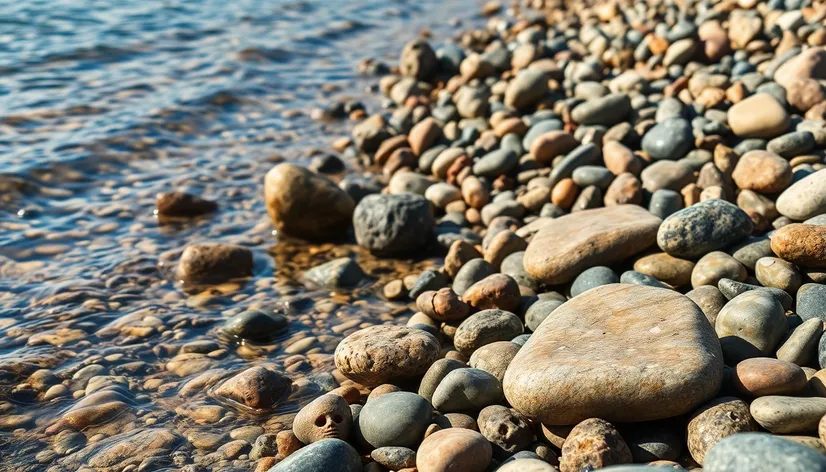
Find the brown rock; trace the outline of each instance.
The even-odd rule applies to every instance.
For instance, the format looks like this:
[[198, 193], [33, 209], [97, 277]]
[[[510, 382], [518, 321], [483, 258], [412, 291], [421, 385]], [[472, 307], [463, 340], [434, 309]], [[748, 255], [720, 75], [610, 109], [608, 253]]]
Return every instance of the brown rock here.
[[759, 357], [743, 360], [737, 364], [732, 374], [732, 384], [742, 395], [757, 397], [772, 395], [794, 395], [805, 388], [808, 381], [806, 375], [800, 367], [792, 363], [772, 358], [765, 358]]
[[349, 379], [367, 386], [376, 386], [394, 379], [405, 379], [422, 375], [439, 356], [440, 348], [437, 340], [430, 334], [419, 329], [397, 326], [373, 326], [359, 330], [341, 341], [335, 351], [335, 364], [339, 371]]
[[454, 278], [464, 264], [469, 261], [476, 258], [482, 258], [482, 255], [475, 247], [463, 240], [458, 240], [451, 244], [448, 253], [445, 257], [445, 263], [444, 268], [446, 273], [452, 278]]
[[628, 147], [617, 141], [608, 141], [603, 144], [603, 158], [606, 168], [616, 175], [620, 175], [627, 172], [638, 176], [642, 170], [642, 162], [633, 153]]
[[551, 194], [551, 200], [553, 204], [565, 210], [570, 209], [574, 203], [579, 193], [580, 188], [574, 183], [573, 179], [569, 178], [566, 178], [559, 181], [553, 188]]
[[736, 14], [732, 14], [730, 18], [728, 32], [733, 46], [737, 49], [742, 49], [755, 38], [761, 32], [763, 25], [762, 17], [759, 15], [750, 15], [743, 12], [736, 12]]
[[293, 421], [293, 431], [297, 439], [306, 445], [322, 439], [333, 438], [347, 440], [352, 427], [352, 414], [348, 403], [343, 397], [333, 394], [326, 394], [317, 398], [301, 409]]
[[474, 176], [469, 176], [462, 181], [461, 186], [462, 195], [464, 200], [471, 208], [480, 209], [489, 203], [490, 199], [490, 191], [478, 177]]
[[713, 20], [702, 23], [698, 30], [699, 39], [703, 42], [703, 50], [707, 59], [712, 63], [717, 61], [730, 52], [729, 40], [726, 32], [719, 21]]
[[490, 405], [481, 410], [478, 417], [478, 424], [480, 432], [493, 445], [494, 455], [500, 458], [507, 458], [515, 453], [526, 449], [533, 440], [533, 431], [527, 419], [514, 410], [500, 405]]
[[453, 340], [455, 348], [463, 355], [470, 356], [479, 348], [498, 341], [508, 341], [523, 333], [524, 328], [520, 319], [513, 313], [498, 309], [490, 309], [481, 311], [469, 317], [460, 324], [456, 330]]
[[814, 47], [806, 50], [781, 65], [774, 74], [774, 81], [789, 90], [792, 84], [799, 79], [812, 79], [821, 80], [826, 79], [826, 49], [819, 47]]
[[677, 258], [666, 253], [657, 253], [642, 257], [635, 262], [633, 268], [636, 271], [653, 277], [674, 287], [679, 287], [689, 284], [691, 279], [691, 274], [695, 265], [692, 261]]
[[528, 128], [522, 119], [518, 117], [511, 117], [503, 120], [494, 127], [494, 132], [497, 137], [501, 138], [508, 134], [515, 134], [519, 136], [523, 136], [527, 132]]
[[771, 249], [776, 255], [785, 260], [803, 267], [812, 268], [826, 268], [826, 226], [822, 225], [800, 224], [789, 224], [775, 231], [771, 236]]
[[579, 145], [579, 141], [572, 135], [564, 131], [551, 131], [537, 137], [533, 142], [530, 149], [530, 155], [541, 165], [548, 165], [557, 157], [568, 153], [574, 149]]
[[560, 472], [580, 472], [584, 470], [592, 470], [619, 464], [631, 464], [633, 460], [630, 449], [614, 426], [606, 421], [596, 418], [592, 418], [583, 421], [575, 426], [571, 431], [562, 447], [560, 461]]
[[421, 294], [416, 300], [417, 308], [423, 313], [431, 318], [441, 321], [452, 321], [465, 319], [469, 312], [469, 307], [450, 287], [444, 287], [437, 291], [427, 291]]
[[506, 370], [511, 361], [520, 349], [520, 346], [509, 341], [498, 341], [483, 346], [476, 350], [471, 356], [469, 360], [469, 366], [473, 368], [484, 370], [492, 375], [502, 382]]
[[349, 195], [324, 177], [313, 173], [306, 169], [289, 163], [284, 163], [276, 166], [267, 173], [265, 180], [265, 199], [268, 212], [276, 229], [285, 233], [308, 239], [332, 239], [340, 237], [351, 224], [352, 215], [356, 205]]
[[403, 148], [409, 148], [410, 146], [407, 135], [397, 135], [383, 141], [374, 155], [374, 161], [376, 165], [383, 166], [387, 162], [392, 154], [397, 150]]
[[202, 283], [218, 283], [235, 278], [252, 276], [253, 260], [252, 252], [247, 248], [231, 244], [215, 243], [198, 243], [187, 246], [182, 255], [177, 267], [176, 278], [185, 282]]
[[498, 270], [502, 262], [507, 256], [516, 252], [523, 251], [527, 248], [527, 242], [508, 229], [500, 232], [489, 242], [485, 252], [485, 260], [489, 262], [491, 266]]
[[287, 457], [301, 448], [305, 446], [305, 444], [301, 443], [291, 430], [284, 430], [276, 433], [276, 441], [278, 457], [282, 459]]
[[560, 217], [549, 222], [536, 234], [528, 245], [524, 259], [524, 268], [531, 277], [542, 283], [553, 285], [567, 282], [586, 269], [599, 265], [608, 265], [621, 261], [642, 251], [654, 244], [661, 220], [644, 209], [635, 205], [621, 205], [615, 207], [587, 210]]
[[462, 296], [465, 302], [472, 308], [476, 310], [483, 310], [496, 308], [507, 311], [514, 312], [518, 309], [521, 297], [518, 285], [512, 277], [504, 274], [493, 274], [477, 282], [468, 288]]
[[417, 452], [416, 465], [419, 472], [485, 472], [492, 458], [492, 448], [490, 442], [480, 433], [469, 429], [457, 428], [451, 428], [437, 431], [427, 437], [421, 444]]
[[604, 199], [604, 206], [608, 207], [626, 204], [631, 204], [640, 205], [643, 199], [642, 184], [636, 176], [630, 173], [624, 173], [617, 176], [607, 188]]
[[407, 139], [410, 147], [416, 156], [420, 156], [424, 151], [428, 149], [438, 140], [442, 133], [442, 128], [438, 121], [428, 116], [411, 128]]
[[782, 134], [789, 128], [790, 124], [789, 116], [783, 106], [773, 97], [765, 93], [758, 93], [737, 103], [728, 110], [728, 124], [737, 137], [773, 138]]
[[717, 286], [719, 281], [724, 278], [727, 278], [738, 281], [744, 281], [747, 276], [746, 268], [739, 262], [731, 256], [721, 251], [714, 251], [705, 255], [696, 263], [691, 276], [692, 287], [695, 288], [706, 285]]
[[160, 217], [193, 217], [198, 216], [216, 211], [219, 205], [213, 201], [207, 200], [195, 195], [182, 192], [165, 192], [157, 195], [156, 200], [156, 214]]
[[826, 91], [817, 80], [804, 78], [791, 81], [787, 90], [787, 99], [790, 104], [799, 111], [804, 113], [816, 105], [826, 100]]
[[713, 446], [726, 437], [739, 433], [758, 431], [759, 427], [750, 414], [748, 406], [744, 401], [734, 397], [720, 397], [702, 406], [692, 414], [687, 427], [687, 443], [689, 451], [692, 457], [698, 464], [703, 465], [706, 454]]
[[277, 404], [291, 390], [291, 382], [289, 378], [260, 366], [256, 366], [248, 369], [228, 379], [215, 389], [215, 395], [233, 400], [255, 409], [268, 409]]
[[778, 193], [786, 189], [792, 182], [792, 170], [787, 160], [769, 151], [753, 150], [746, 153], [740, 157], [732, 174], [732, 178], [739, 188], [751, 190], [759, 193], [768, 194]]

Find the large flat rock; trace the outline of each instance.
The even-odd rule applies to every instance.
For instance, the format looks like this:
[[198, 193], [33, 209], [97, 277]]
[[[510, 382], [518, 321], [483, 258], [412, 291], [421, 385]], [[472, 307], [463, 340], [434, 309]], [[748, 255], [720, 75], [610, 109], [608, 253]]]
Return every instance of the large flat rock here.
[[592, 289], [568, 301], [543, 322], [511, 362], [503, 381], [506, 398], [516, 410], [547, 425], [573, 425], [585, 419], [597, 417], [613, 422], [635, 422], [667, 418], [687, 413], [714, 397], [722, 383], [723, 357], [718, 337], [701, 310], [687, 297], [671, 290], [640, 285], [612, 284]]
[[532, 278], [544, 284], [553, 285], [569, 282], [586, 269], [600, 265], [607, 265], [624, 260], [654, 245], [661, 220], [643, 208], [635, 205], [620, 205], [614, 207], [602, 208], [577, 212], [549, 221], [539, 230], [528, 245], [524, 259], [524, 268]]

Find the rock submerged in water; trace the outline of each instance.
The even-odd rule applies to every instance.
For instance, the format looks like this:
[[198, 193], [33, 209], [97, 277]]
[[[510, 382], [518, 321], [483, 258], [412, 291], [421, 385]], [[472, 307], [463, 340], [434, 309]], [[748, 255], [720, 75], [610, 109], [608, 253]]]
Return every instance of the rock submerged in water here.
[[219, 283], [235, 278], [252, 276], [253, 260], [252, 252], [247, 248], [238, 245], [219, 243], [196, 243], [188, 246], [184, 249], [176, 270], [176, 278], [185, 282], [194, 283]]
[[353, 214], [353, 223], [356, 239], [359, 245], [366, 248], [376, 255], [387, 256], [396, 256], [412, 254], [430, 241], [435, 223], [430, 202], [420, 195], [410, 194], [399, 194], [397, 195], [370, 195], [361, 200]]
[[[688, 298], [670, 290], [635, 285], [615, 284], [594, 288], [575, 298], [555, 310], [552, 317], [543, 323], [511, 362], [504, 379], [505, 397], [516, 410], [547, 425], [570, 425], [591, 417], [603, 418], [609, 421], [630, 422], [653, 420], [681, 415], [712, 398], [717, 393], [722, 381], [723, 357], [717, 337], [702, 311]], [[613, 386], [610, 390], [603, 388], [607, 383]]]
[[314, 267], [304, 273], [304, 277], [316, 285], [321, 287], [342, 288], [347, 288], [356, 286], [364, 279], [365, 275], [363, 271], [356, 261], [348, 257], [342, 257]]
[[226, 380], [214, 390], [214, 394], [219, 397], [223, 397], [237, 402], [254, 409], [267, 409], [273, 407], [290, 391], [292, 382], [287, 377], [260, 366], [256, 366], [248, 369]]
[[190, 218], [214, 212], [218, 209], [217, 203], [192, 194], [181, 192], [165, 192], [157, 195], [156, 200], [156, 214], [161, 217]]
[[334, 240], [343, 238], [350, 224], [355, 204], [348, 194], [326, 178], [294, 164], [282, 163], [272, 168], [267, 174], [265, 180], [265, 198], [267, 210], [276, 229], [290, 235], [312, 240]]
[[581, 211], [552, 220], [537, 233], [528, 245], [524, 258], [524, 266], [529, 275], [539, 282], [550, 285], [559, 284], [571, 281], [581, 272], [591, 267], [610, 264], [621, 261], [641, 252], [654, 244], [661, 220], [639, 206], [633, 205], [621, 205], [613, 207]]

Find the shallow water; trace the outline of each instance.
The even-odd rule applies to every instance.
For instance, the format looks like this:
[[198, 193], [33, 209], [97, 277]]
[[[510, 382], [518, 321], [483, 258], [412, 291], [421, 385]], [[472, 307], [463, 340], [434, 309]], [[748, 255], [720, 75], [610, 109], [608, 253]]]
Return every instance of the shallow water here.
[[[352, 245], [309, 245], [274, 236], [262, 199], [264, 173], [281, 158], [306, 163], [313, 150], [329, 150], [333, 139], [347, 134], [351, 121], [323, 122], [310, 119], [310, 111], [348, 97], [362, 98], [372, 112], [380, 105], [364, 93], [378, 79], [357, 75], [357, 61], [374, 56], [393, 66], [403, 44], [428, 26], [437, 44], [456, 32], [449, 20], [478, 22], [479, 1], [310, 1], [217, 0], [141, 1], [26, 0], [3, 3], [0, 15], [0, 285], [0, 470], [76, 470], [82, 460], [55, 451], [56, 436], [45, 431], [86, 393], [114, 383], [128, 407], [119, 414], [83, 430], [90, 454], [151, 425], [176, 431], [190, 441], [181, 443], [175, 466], [191, 463], [210, 450], [191, 446], [199, 432], [219, 435], [218, 445], [229, 441], [229, 431], [253, 424], [273, 433], [290, 424], [292, 413], [331, 382], [332, 352], [341, 338], [359, 327], [410, 315], [405, 305], [377, 299], [383, 283], [430, 266], [433, 260], [407, 261], [374, 260]], [[229, 372], [254, 364], [271, 365], [293, 377], [297, 390], [278, 411], [261, 414], [218, 402], [206, 389], [183, 398], [178, 389], [203, 369], [222, 368]], [[255, 249], [256, 274], [253, 280], [186, 292], [169, 277], [178, 253], [187, 243], [206, 240], [235, 242]], [[280, 310], [290, 316], [290, 330], [284, 337], [266, 345], [242, 345], [220, 333], [221, 320], [252, 307]], [[354, 291], [334, 293], [304, 287], [299, 275], [311, 265], [353, 253], [373, 280]], [[156, 192], [183, 189], [220, 202], [220, 212], [191, 222], [161, 224], [153, 214]], [[50, 369], [71, 393], [45, 402], [42, 391], [24, 382], [36, 369]], [[206, 419], [191, 412], [201, 406], [215, 415]], [[234, 465], [248, 471], [250, 462], [238, 461]], [[227, 463], [206, 465], [218, 471]]]

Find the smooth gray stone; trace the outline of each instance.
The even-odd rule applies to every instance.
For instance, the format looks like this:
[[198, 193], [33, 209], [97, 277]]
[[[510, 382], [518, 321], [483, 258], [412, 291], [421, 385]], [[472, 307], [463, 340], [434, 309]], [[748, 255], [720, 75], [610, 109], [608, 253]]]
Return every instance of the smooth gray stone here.
[[826, 284], [807, 283], [800, 287], [797, 293], [797, 297], [796, 312], [804, 321], [812, 318], [819, 318], [826, 321]]
[[278, 334], [284, 332], [288, 324], [286, 317], [277, 313], [269, 314], [260, 310], [248, 310], [233, 316], [226, 321], [224, 325], [224, 330], [231, 335], [236, 336], [242, 339], [259, 340], [263, 341], [268, 340]]
[[624, 119], [632, 109], [630, 97], [623, 93], [617, 93], [589, 100], [577, 106], [572, 110], [571, 115], [572, 119], [577, 123], [584, 125], [597, 125], [612, 126], [618, 123]]
[[763, 257], [769, 257], [775, 255], [771, 249], [771, 241], [767, 235], [755, 236], [750, 237], [741, 243], [729, 249], [728, 253], [736, 260], [752, 271], [754, 270], [757, 260]]
[[424, 397], [410, 392], [399, 391], [385, 394], [366, 402], [359, 415], [359, 429], [366, 442], [375, 448], [390, 446], [415, 447], [422, 439], [427, 428], [431, 423], [433, 412], [431, 405]]
[[506, 174], [518, 164], [518, 156], [510, 150], [503, 149], [490, 152], [484, 156], [473, 165], [473, 171], [476, 176], [495, 178], [501, 175]]
[[420, 274], [420, 275], [409, 292], [409, 298], [415, 301], [422, 292], [433, 290], [438, 290], [448, 285], [448, 280], [441, 272], [432, 270], [426, 270]]
[[540, 300], [531, 305], [528, 309], [525, 315], [525, 321], [527, 328], [531, 331], [535, 331], [544, 320], [555, 310], [565, 302], [550, 300]]
[[344, 288], [357, 286], [364, 279], [365, 275], [363, 271], [356, 261], [348, 257], [342, 257], [314, 267], [305, 272], [305, 278], [317, 285], [323, 287]]
[[623, 273], [620, 277], [620, 282], [626, 284], [630, 284], [643, 285], [660, 288], [671, 289], [671, 287], [664, 283], [649, 275], [630, 270]]
[[705, 458], [703, 472], [826, 472], [826, 456], [811, 448], [783, 438], [764, 433], [740, 433], [725, 438], [710, 449]]
[[608, 267], [602, 266], [597, 266], [585, 270], [576, 277], [573, 282], [570, 289], [571, 296], [575, 297], [593, 288], [604, 285], [620, 282], [620, 278], [613, 270]]
[[684, 157], [689, 150], [694, 146], [694, 138], [691, 125], [688, 121], [682, 118], [670, 118], [656, 125], [645, 134], [642, 140], [642, 149], [646, 151], [654, 160], [676, 160]]
[[678, 192], [668, 189], [659, 189], [652, 194], [649, 205], [649, 212], [662, 219], [664, 219], [682, 209], [683, 205], [683, 198]]
[[396, 195], [370, 195], [361, 200], [354, 211], [353, 222], [356, 239], [359, 245], [368, 249], [375, 254], [384, 256], [410, 254], [421, 248], [431, 239], [435, 223], [431, 203], [422, 196], [407, 193]]
[[455, 293], [461, 297], [470, 286], [490, 275], [496, 273], [495, 269], [488, 262], [481, 258], [477, 258], [469, 261], [462, 266], [454, 278], [452, 288]]
[[273, 467], [267, 472], [362, 472], [362, 463], [359, 453], [346, 442], [339, 439], [324, 439], [301, 448]]
[[790, 310], [795, 300], [786, 292], [780, 289], [755, 285], [737, 281], [723, 277], [718, 283], [718, 288], [729, 301], [742, 293], [753, 290], [763, 290], [769, 292], [782, 305], [785, 310]]
[[592, 143], [587, 143], [579, 146], [565, 156], [553, 169], [549, 177], [551, 187], [555, 185], [563, 179], [571, 177], [575, 169], [587, 165], [595, 165], [600, 163], [601, 158], [599, 149]]
[[440, 383], [433, 395], [433, 405], [439, 412], [444, 413], [467, 411], [477, 411], [487, 406], [501, 402], [504, 396], [501, 384], [497, 378], [489, 373], [479, 369], [465, 368], [451, 371]]

